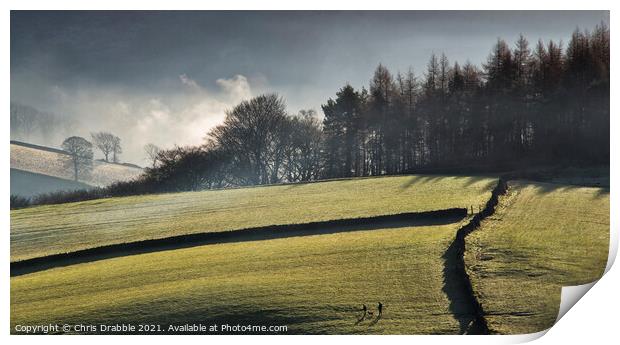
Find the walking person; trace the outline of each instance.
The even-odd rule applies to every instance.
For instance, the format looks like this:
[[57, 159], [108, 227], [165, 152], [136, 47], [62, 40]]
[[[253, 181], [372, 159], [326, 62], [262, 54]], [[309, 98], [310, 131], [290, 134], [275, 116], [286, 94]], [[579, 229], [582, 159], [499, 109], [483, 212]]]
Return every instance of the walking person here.
[[378, 302], [378, 316], [381, 316], [382, 314], [383, 304], [380, 302]]
[[362, 309], [363, 313], [363, 316], [362, 314], [361, 320], [362, 320], [366, 317], [367, 311], [367, 307], [364, 303]]

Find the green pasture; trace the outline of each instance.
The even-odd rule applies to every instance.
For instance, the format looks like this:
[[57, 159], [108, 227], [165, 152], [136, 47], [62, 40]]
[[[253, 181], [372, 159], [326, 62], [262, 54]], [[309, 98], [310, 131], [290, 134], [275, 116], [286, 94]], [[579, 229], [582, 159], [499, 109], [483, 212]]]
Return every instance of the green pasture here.
[[508, 194], [500, 198], [500, 203], [495, 214], [483, 222], [481, 228], [468, 236], [465, 261], [472, 280], [474, 290], [482, 304], [490, 329], [495, 332], [512, 334], [537, 332], [551, 327], [556, 319], [560, 304], [561, 286], [586, 284], [600, 278], [606, 265], [608, 253], [610, 224], [609, 189], [520, 181], [510, 182]]
[[[132, 323], [182, 324], [189, 323], [220, 324], [287, 325], [288, 333], [321, 334], [327, 333], [348, 334], [458, 334], [460, 329], [459, 321], [453, 316], [449, 299], [445, 293], [444, 254], [460, 223], [447, 225], [395, 228], [235, 243], [219, 244], [130, 256], [68, 266], [11, 278], [11, 328], [18, 324], [76, 323], [99, 324]], [[366, 304], [375, 315], [360, 321], [362, 304]], [[385, 306], [383, 317], [377, 318], [377, 304], [380, 300]]]
[[82, 202], [33, 207], [11, 211], [11, 261], [15, 261], [106, 245], [192, 233], [226, 231], [251, 227], [363, 217], [397, 213], [435, 210], [483, 204], [490, 197], [490, 191], [496, 184], [496, 178], [424, 175], [392, 177], [348, 179], [314, 183], [207, 191], [163, 194], [101, 199]]

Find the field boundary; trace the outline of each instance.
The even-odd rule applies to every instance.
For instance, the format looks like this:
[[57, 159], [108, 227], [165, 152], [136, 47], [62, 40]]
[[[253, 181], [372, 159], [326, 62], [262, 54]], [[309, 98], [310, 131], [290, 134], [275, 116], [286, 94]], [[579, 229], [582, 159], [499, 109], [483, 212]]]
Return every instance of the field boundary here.
[[10, 144], [29, 148], [45, 151], [57, 153], [66, 155], [70, 155], [70, 153], [64, 150], [47, 146], [44, 146], [36, 144], [29, 143], [15, 140], [10, 140]]
[[12, 277], [54, 268], [124, 256], [192, 247], [209, 244], [255, 241], [300, 236], [306, 236], [368, 230], [414, 226], [442, 225], [458, 222], [467, 216], [468, 209], [464, 208], [451, 208], [449, 209], [395, 214], [304, 223], [262, 226], [226, 231], [197, 233], [109, 245], [84, 249], [66, 253], [55, 254], [11, 262], [10, 267], [10, 273]]
[[[71, 156], [71, 153], [59, 148], [57, 148], [35, 144], [20, 141], [16, 140], [10, 140], [10, 144], [13, 145], [24, 147], [37, 150], [55, 153], [64, 155]], [[143, 172], [144, 168], [136, 164], [127, 162], [114, 162], [106, 161], [102, 159], [93, 159], [93, 162], [98, 162], [104, 164], [115, 165], [130, 168], [142, 170]]]
[[[465, 265], [464, 256], [466, 248], [465, 238], [471, 233], [479, 228], [482, 221], [489, 216], [493, 215], [499, 202], [499, 196], [504, 195], [507, 191], [507, 180], [504, 178], [500, 178], [497, 185], [492, 191], [491, 196], [481, 211], [473, 216], [469, 222], [460, 228], [457, 232], [454, 240], [444, 255], [444, 290], [451, 301], [451, 309], [455, 316], [461, 323], [461, 334], [491, 334], [488, 326], [483, 308], [475, 293], [468, 273]], [[471, 311], [473, 315], [466, 315], [458, 310], [465, 309]]]

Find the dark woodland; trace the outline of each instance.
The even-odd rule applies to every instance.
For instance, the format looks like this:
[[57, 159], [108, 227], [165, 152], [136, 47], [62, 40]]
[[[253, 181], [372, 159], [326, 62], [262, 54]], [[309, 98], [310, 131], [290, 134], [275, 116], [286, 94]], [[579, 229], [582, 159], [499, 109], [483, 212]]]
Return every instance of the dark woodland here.
[[425, 70], [393, 73], [380, 63], [371, 77], [368, 87], [357, 89], [347, 83], [322, 105], [324, 118], [321, 122], [314, 111], [303, 111], [295, 115], [288, 115], [283, 98], [273, 94], [259, 96], [243, 102], [227, 112], [226, 120], [208, 133], [206, 143], [199, 147], [180, 147], [159, 151], [144, 175], [136, 181], [119, 183], [97, 191], [68, 193], [40, 197], [37, 203], [51, 203], [59, 199], [68, 200], [120, 195], [257, 185], [336, 178], [434, 172], [451, 173], [494, 172], [545, 166], [602, 166], [610, 164], [610, 30], [603, 22], [591, 32], [576, 30], [567, 44], [540, 40], [532, 45], [522, 35], [512, 45], [499, 38], [492, 47], [486, 63], [481, 66], [450, 61], [444, 54], [431, 55]]

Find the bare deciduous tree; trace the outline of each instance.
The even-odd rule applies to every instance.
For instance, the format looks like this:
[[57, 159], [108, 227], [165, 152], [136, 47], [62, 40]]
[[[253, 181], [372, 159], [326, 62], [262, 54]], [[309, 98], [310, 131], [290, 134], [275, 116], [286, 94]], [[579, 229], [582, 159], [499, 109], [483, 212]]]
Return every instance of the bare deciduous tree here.
[[63, 158], [63, 163], [66, 168], [73, 170], [74, 180], [77, 181], [79, 177], [83, 177], [91, 171], [93, 157], [92, 144], [84, 138], [76, 136], [72, 136], [64, 140], [61, 146], [68, 154], [67, 156]]
[[113, 154], [113, 161], [117, 162], [118, 156], [122, 151], [120, 145], [120, 138], [108, 132], [96, 132], [91, 134], [94, 145], [103, 153], [105, 162], [109, 162], [109, 158], [110, 154]]
[[119, 137], [115, 136], [114, 137], [112, 141], [112, 146], [113, 162], [118, 163], [120, 158], [120, 154], [122, 153], [121, 140]]
[[249, 101], [242, 102], [227, 113], [223, 124], [216, 127], [209, 133], [210, 138], [234, 160], [235, 175], [239, 180], [239, 184], [260, 184], [277, 183], [281, 178], [280, 170], [284, 162], [283, 157], [282, 141], [288, 138], [282, 134], [286, 131], [287, 119], [285, 105], [281, 97], [274, 94], [257, 96]]
[[321, 151], [323, 143], [323, 134], [320, 122], [314, 110], [301, 110], [298, 117], [289, 118], [290, 126], [290, 139], [286, 148], [285, 176], [288, 182], [303, 181], [307, 181], [320, 178], [322, 166], [321, 162], [322, 156]]
[[151, 162], [151, 166], [153, 167], [157, 164], [158, 158], [158, 156], [161, 151], [161, 149], [157, 146], [151, 143], [148, 144], [144, 146], [144, 150], [146, 154], [146, 158]]

